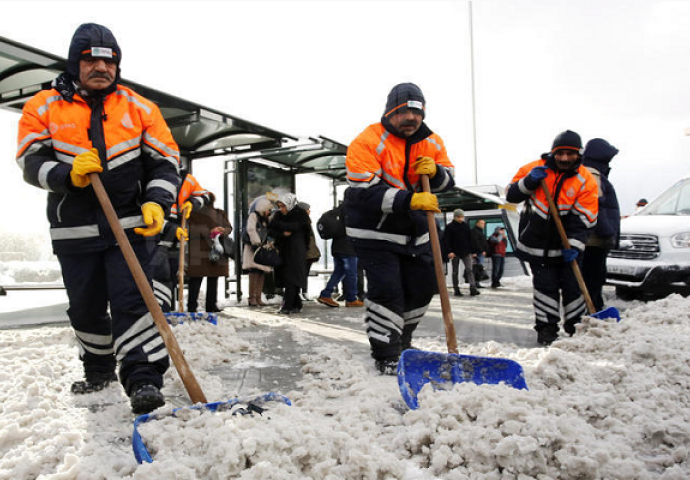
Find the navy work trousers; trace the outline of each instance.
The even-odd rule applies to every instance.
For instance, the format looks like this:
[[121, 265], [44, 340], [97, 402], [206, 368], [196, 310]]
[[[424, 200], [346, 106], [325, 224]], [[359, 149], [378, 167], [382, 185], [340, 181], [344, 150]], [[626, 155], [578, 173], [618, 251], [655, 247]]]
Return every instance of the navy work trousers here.
[[[120, 250], [116, 245], [102, 251], [69, 255], [62, 254], [58, 256], [69, 301], [68, 315], [76, 337], [85, 372], [111, 372], [115, 370], [116, 361], [120, 363], [119, 378], [128, 394], [133, 385], [142, 381], [149, 381], [160, 388], [163, 386], [163, 375], [169, 366], [169, 358], [163, 342]], [[131, 243], [140, 264], [148, 266], [155, 246], [154, 242], [149, 239]]]
[[586, 306], [571, 265], [566, 263], [553, 265], [531, 262], [530, 265], [533, 277], [533, 303], [536, 319], [535, 330], [539, 331], [547, 329], [554, 333], [558, 332], [558, 324], [561, 318], [561, 309], [564, 316], [564, 325], [566, 332], [570, 333], [574, 331], [574, 325], [580, 322], [581, 318], [586, 312]]
[[356, 247], [358, 262], [362, 264], [367, 276], [367, 298], [365, 302], [365, 321], [366, 329], [372, 351], [372, 356], [376, 359], [389, 359], [398, 358], [403, 349], [409, 348], [413, 332], [427, 309], [436, 288], [436, 282], [431, 252], [418, 255], [403, 254], [379, 249]]

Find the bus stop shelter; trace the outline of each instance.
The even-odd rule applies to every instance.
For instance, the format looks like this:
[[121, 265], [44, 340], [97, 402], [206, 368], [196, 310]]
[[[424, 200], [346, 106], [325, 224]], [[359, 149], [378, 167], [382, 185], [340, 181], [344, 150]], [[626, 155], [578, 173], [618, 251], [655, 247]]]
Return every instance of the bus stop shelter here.
[[[346, 146], [336, 141], [323, 137], [300, 138], [160, 91], [122, 78], [120, 82], [157, 104], [179, 147], [182, 167], [193, 173], [195, 163], [214, 157], [224, 159], [223, 208], [233, 219], [233, 225], [241, 226], [252, 200], [280, 184], [294, 192], [296, 174], [320, 174], [333, 180], [333, 191], [335, 196], [335, 185], [344, 179]], [[0, 36], [0, 107], [20, 114], [24, 103], [39, 91], [50, 88], [51, 82], [66, 69], [66, 59]], [[235, 261], [235, 276], [229, 279], [237, 282], [237, 296], [241, 298], [241, 265]], [[234, 228], [235, 240], [239, 246], [240, 228]]]

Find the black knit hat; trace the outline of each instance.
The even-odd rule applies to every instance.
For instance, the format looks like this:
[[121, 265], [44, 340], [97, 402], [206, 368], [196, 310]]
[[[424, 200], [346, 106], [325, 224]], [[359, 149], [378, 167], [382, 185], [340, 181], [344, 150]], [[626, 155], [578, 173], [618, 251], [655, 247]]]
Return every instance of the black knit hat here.
[[412, 83], [402, 83], [393, 87], [388, 96], [386, 106], [384, 113], [384, 117], [388, 117], [396, 113], [404, 113], [408, 108], [419, 110], [424, 118], [425, 112], [425, 98], [420, 88], [416, 85]]
[[567, 131], [562, 132], [555, 138], [552, 146], [551, 153], [554, 153], [558, 150], [574, 150], [581, 154], [582, 152], [582, 142], [579, 134], [569, 130], [565, 130]]
[[118, 73], [121, 60], [121, 50], [112, 32], [104, 26], [92, 23], [87, 23], [79, 26], [73, 35], [70, 46], [67, 64], [67, 72], [74, 78], [78, 80], [80, 71], [79, 63], [81, 59], [87, 56], [102, 58], [111, 58], [115, 60], [118, 66]]

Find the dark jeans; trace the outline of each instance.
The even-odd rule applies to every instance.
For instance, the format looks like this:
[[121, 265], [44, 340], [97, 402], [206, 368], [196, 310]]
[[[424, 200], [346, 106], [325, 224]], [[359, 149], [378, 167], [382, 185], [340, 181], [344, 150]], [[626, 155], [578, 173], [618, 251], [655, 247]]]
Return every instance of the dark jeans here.
[[356, 256], [345, 256], [338, 254], [333, 254], [334, 265], [334, 269], [332, 274], [324, 289], [321, 291], [320, 296], [330, 298], [338, 284], [342, 279], [345, 297], [346, 301], [351, 302], [357, 300], [358, 262]]
[[500, 255], [492, 255], [492, 276], [491, 280], [492, 282], [492, 286], [496, 286], [499, 284], [504, 272], [505, 257]]

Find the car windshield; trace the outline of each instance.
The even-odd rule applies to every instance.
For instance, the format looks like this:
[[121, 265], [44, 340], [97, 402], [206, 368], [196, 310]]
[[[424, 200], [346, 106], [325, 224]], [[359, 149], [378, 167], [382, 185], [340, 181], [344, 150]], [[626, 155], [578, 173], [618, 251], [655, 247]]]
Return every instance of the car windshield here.
[[679, 181], [642, 209], [635, 215], [690, 215], [690, 177]]

